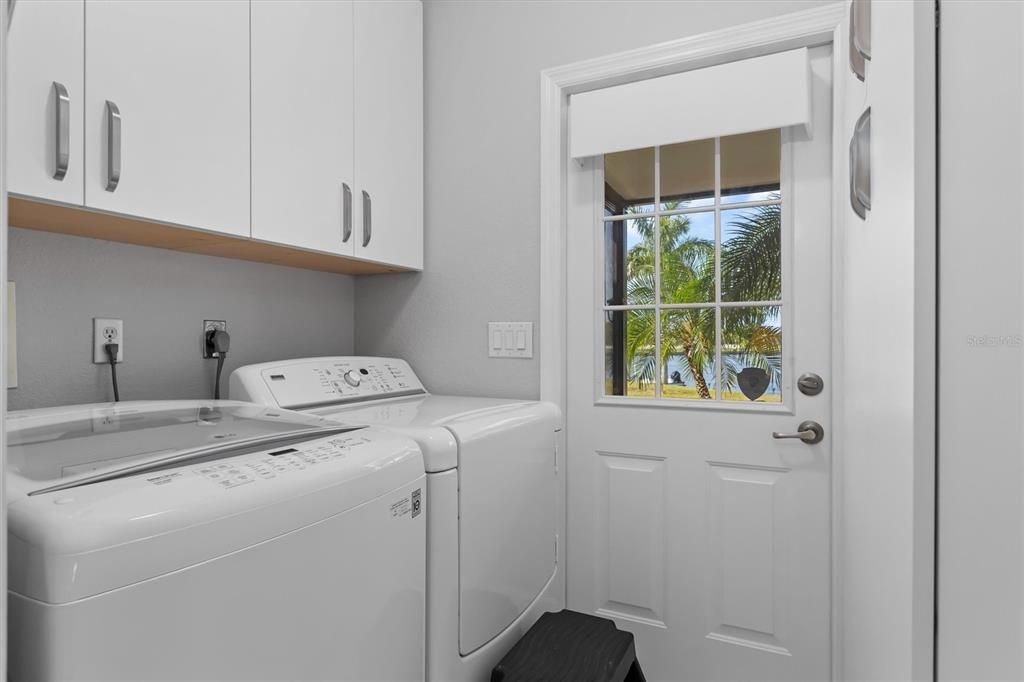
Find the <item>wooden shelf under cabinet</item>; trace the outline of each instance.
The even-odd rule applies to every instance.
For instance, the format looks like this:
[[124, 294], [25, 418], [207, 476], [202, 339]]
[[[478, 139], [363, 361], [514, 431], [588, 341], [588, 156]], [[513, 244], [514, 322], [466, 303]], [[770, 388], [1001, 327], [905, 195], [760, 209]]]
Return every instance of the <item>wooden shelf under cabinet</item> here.
[[409, 271], [403, 268], [375, 263], [327, 253], [306, 250], [245, 238], [201, 231], [174, 225], [92, 211], [84, 208], [66, 206], [9, 196], [8, 211], [8, 222], [13, 227], [33, 229], [193, 253], [353, 275]]

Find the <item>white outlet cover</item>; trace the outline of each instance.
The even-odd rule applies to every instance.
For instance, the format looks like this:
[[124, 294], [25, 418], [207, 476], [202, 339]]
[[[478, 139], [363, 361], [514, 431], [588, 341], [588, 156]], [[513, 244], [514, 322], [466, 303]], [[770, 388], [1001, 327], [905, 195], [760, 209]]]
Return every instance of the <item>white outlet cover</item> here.
[[488, 322], [488, 356], [494, 358], [533, 358], [533, 322]]
[[107, 342], [104, 332], [109, 328], [113, 328], [116, 332], [116, 341], [119, 345], [116, 360], [119, 363], [124, 361], [124, 329], [123, 320], [112, 318], [93, 318], [93, 351], [95, 364], [109, 364], [109, 359], [104, 348]]

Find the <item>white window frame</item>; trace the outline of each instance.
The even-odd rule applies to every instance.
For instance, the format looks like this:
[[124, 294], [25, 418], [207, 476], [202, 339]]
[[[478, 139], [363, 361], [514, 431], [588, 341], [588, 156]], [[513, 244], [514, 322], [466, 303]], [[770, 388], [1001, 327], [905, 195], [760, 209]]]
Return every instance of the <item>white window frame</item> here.
[[[794, 383], [793, 378], [795, 348], [798, 342], [793, 336], [791, 317], [787, 312], [793, 305], [791, 262], [793, 226], [792, 219], [793, 211], [787, 209], [794, 201], [794, 171], [792, 157], [792, 132], [788, 129], [781, 129], [780, 186], [781, 200], [721, 203], [720, 138], [715, 138], [715, 185], [714, 204], [671, 211], [660, 211], [660, 147], [654, 148], [655, 178], [654, 211], [637, 214], [636, 218], [654, 218], [656, 244], [660, 244], [660, 217], [715, 211], [716, 266], [715, 301], [700, 303], [668, 304], [660, 302], [660, 248], [655, 249], [656, 300], [654, 305], [605, 305], [605, 260], [604, 239], [595, 239], [594, 294], [590, 303], [594, 312], [595, 365], [594, 374], [594, 401], [595, 405], [756, 412], [792, 413]], [[710, 400], [701, 399], [666, 398], [661, 395], [662, 371], [660, 364], [655, 383], [655, 397], [606, 395], [605, 387], [604, 321], [609, 311], [654, 310], [656, 319], [656, 355], [660, 358], [661, 330], [661, 313], [670, 309], [714, 308], [716, 319], [716, 396]], [[721, 353], [721, 309], [769, 305], [780, 303], [782, 342], [782, 379], [779, 402], [766, 402], [723, 400], [721, 396], [721, 380], [723, 373]], [[721, 280], [721, 213], [728, 210], [782, 204], [782, 284], [781, 301], [722, 301]], [[604, 224], [614, 218], [604, 214], [605, 183], [603, 157], [595, 157], [594, 190], [594, 229], [603, 229]], [[620, 215], [615, 222], [631, 219]]]

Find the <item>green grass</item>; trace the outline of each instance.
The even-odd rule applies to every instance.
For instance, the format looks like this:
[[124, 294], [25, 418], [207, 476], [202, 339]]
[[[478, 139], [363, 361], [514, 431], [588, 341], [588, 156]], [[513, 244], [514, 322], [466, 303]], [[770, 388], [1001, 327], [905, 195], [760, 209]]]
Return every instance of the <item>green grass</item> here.
[[[675, 384], [662, 384], [662, 397], [672, 399], [687, 399], [700, 400], [695, 386], [683, 386]], [[630, 382], [627, 386], [627, 397], [636, 397], [653, 398], [655, 393], [653, 384], [648, 384], [642, 389], [634, 382]], [[742, 392], [726, 390], [722, 396], [722, 400], [751, 402]], [[781, 403], [781, 394], [766, 394], [755, 402], [766, 403]], [[610, 391], [610, 385], [606, 389]]]

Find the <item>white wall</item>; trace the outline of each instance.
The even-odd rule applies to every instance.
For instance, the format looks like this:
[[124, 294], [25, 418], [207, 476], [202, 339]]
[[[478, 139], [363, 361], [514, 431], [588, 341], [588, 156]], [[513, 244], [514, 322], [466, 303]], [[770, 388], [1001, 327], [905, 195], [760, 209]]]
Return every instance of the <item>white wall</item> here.
[[842, 514], [838, 519], [837, 556], [841, 584], [835, 599], [841, 611], [842, 680], [928, 680], [932, 679], [933, 582], [935, 295], [935, 112], [934, 5], [930, 2], [876, 2], [872, 11], [872, 56], [865, 85], [858, 85], [844, 68], [849, 89], [843, 137], [849, 139], [855, 119], [867, 105], [872, 107], [872, 209], [866, 221], [858, 220], [844, 201], [845, 227], [841, 234], [841, 350], [837, 359], [842, 383], [837, 399], [836, 468]]
[[119, 388], [123, 400], [150, 399], [211, 398], [216, 361], [201, 359], [202, 319], [225, 319], [233, 341], [226, 363], [221, 387], [226, 391], [228, 373], [238, 365], [291, 357], [350, 354], [353, 349], [353, 278], [344, 275], [206, 256], [37, 231], [10, 228], [9, 277], [16, 283], [17, 309], [18, 387], [6, 391], [10, 409], [112, 400], [109, 366], [92, 364], [92, 317], [111, 317], [124, 319], [125, 362], [118, 365]]
[[939, 680], [1022, 680], [1024, 574], [1022, 502], [1022, 426], [1022, 303], [1022, 246], [1024, 151], [1024, 50], [1024, 8], [1019, 2], [975, 1], [941, 2], [940, 65], [940, 382], [939, 447]]
[[490, 360], [487, 356], [486, 321], [539, 321], [539, 74], [542, 69], [765, 18], [826, 3], [786, 0], [662, 2], [639, 1], [619, 2], [426, 0], [424, 10], [425, 52], [425, 269], [422, 274], [380, 275], [356, 280], [356, 348], [359, 353], [403, 356], [409, 360], [432, 391], [517, 397], [539, 396], [539, 361], [534, 360]]

